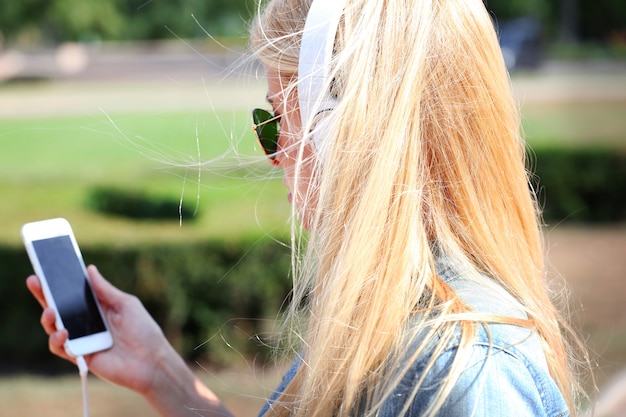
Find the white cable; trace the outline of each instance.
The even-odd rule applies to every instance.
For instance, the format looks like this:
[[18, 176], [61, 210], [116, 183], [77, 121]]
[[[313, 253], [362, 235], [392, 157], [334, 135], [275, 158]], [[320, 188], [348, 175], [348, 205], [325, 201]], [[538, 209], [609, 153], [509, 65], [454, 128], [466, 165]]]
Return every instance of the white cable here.
[[88, 367], [86, 362], [83, 356], [79, 356], [75, 359], [77, 359], [77, 363], [81, 380], [83, 401], [83, 411], [84, 417], [89, 417], [89, 409], [88, 396], [87, 385]]

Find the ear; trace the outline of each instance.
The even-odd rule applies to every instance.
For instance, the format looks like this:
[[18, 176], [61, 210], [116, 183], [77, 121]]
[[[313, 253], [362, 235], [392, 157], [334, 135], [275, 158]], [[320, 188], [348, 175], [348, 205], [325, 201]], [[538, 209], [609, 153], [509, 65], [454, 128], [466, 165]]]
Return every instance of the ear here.
[[319, 112], [315, 117], [313, 123], [313, 127], [309, 135], [313, 142], [316, 151], [316, 155], [322, 164], [328, 159], [329, 150], [331, 146], [331, 142], [329, 138], [333, 132], [336, 116], [333, 108], [328, 108]]

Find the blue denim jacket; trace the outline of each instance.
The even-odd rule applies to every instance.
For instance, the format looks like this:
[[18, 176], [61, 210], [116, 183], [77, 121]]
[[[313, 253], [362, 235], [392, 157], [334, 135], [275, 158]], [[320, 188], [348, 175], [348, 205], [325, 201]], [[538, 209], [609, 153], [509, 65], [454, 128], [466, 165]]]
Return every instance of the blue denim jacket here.
[[[480, 329], [473, 345], [471, 354], [458, 381], [437, 415], [442, 417], [469, 416], [483, 417], [500, 416], [537, 416], [558, 417], [569, 416], [569, 412], [563, 397], [549, 373], [539, 338], [533, 330], [512, 325], [490, 324], [488, 329]], [[457, 293], [462, 300], [479, 312], [525, 318], [522, 308], [509, 294], [487, 277], [459, 273], [450, 261], [439, 261], [438, 273]], [[421, 376], [428, 357], [416, 361], [394, 392], [385, 402], [378, 417], [396, 417], [405, 406], [415, 380]], [[456, 353], [457, 345], [453, 343], [436, 360], [434, 366], [428, 373], [422, 387], [436, 387], [445, 378]], [[423, 415], [429, 404], [435, 390], [423, 388], [412, 399], [406, 417], [416, 417]], [[296, 360], [275, 392], [261, 411], [262, 416], [295, 374], [298, 364]], [[414, 340], [409, 343], [419, 344], [419, 340]]]

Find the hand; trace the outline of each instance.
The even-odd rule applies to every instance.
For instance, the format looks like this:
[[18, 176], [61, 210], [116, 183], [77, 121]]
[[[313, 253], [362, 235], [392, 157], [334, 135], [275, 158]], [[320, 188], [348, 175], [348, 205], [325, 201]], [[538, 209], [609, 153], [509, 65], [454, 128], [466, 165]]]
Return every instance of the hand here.
[[[161, 361], [178, 360], [177, 355], [165, 338], [161, 330], [137, 298], [119, 290], [104, 279], [95, 266], [89, 266], [87, 270], [96, 297], [99, 301], [113, 337], [114, 344], [111, 349], [85, 356], [90, 371], [104, 379], [123, 386], [145, 395], [150, 392], [155, 381], [155, 371]], [[43, 295], [39, 279], [35, 276], [29, 276], [26, 283], [28, 288], [44, 309], [41, 318], [42, 327], [49, 336], [49, 348], [52, 353], [71, 362], [76, 362], [63, 348], [68, 336], [67, 330], [56, 329], [54, 311], [48, 307]]]

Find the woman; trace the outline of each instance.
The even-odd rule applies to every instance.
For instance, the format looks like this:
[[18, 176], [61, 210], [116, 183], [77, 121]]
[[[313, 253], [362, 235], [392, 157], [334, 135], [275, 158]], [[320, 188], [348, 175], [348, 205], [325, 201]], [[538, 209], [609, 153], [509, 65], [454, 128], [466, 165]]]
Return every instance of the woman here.
[[[531, 415], [562, 416], [575, 413], [575, 383], [560, 328], [568, 328], [552, 304], [546, 287], [537, 206], [529, 189], [519, 117], [492, 23], [481, 0], [392, 1], [388, 0], [272, 0], [251, 28], [251, 46], [266, 70], [271, 113], [254, 110], [255, 129], [272, 163], [282, 170], [295, 216], [304, 228], [293, 227], [294, 295], [284, 335], [293, 336], [296, 361], [261, 414], [269, 416], [402, 416]], [[141, 393], [163, 416], [229, 414], [214, 394], [195, 378], [136, 299], [114, 288], [91, 266], [89, 274], [114, 334], [115, 347], [87, 358], [91, 372]], [[62, 347], [67, 332], [55, 330], [53, 313], [45, 308], [41, 319], [53, 353], [69, 359]], [[44, 306], [37, 277], [28, 277], [28, 287]]]

